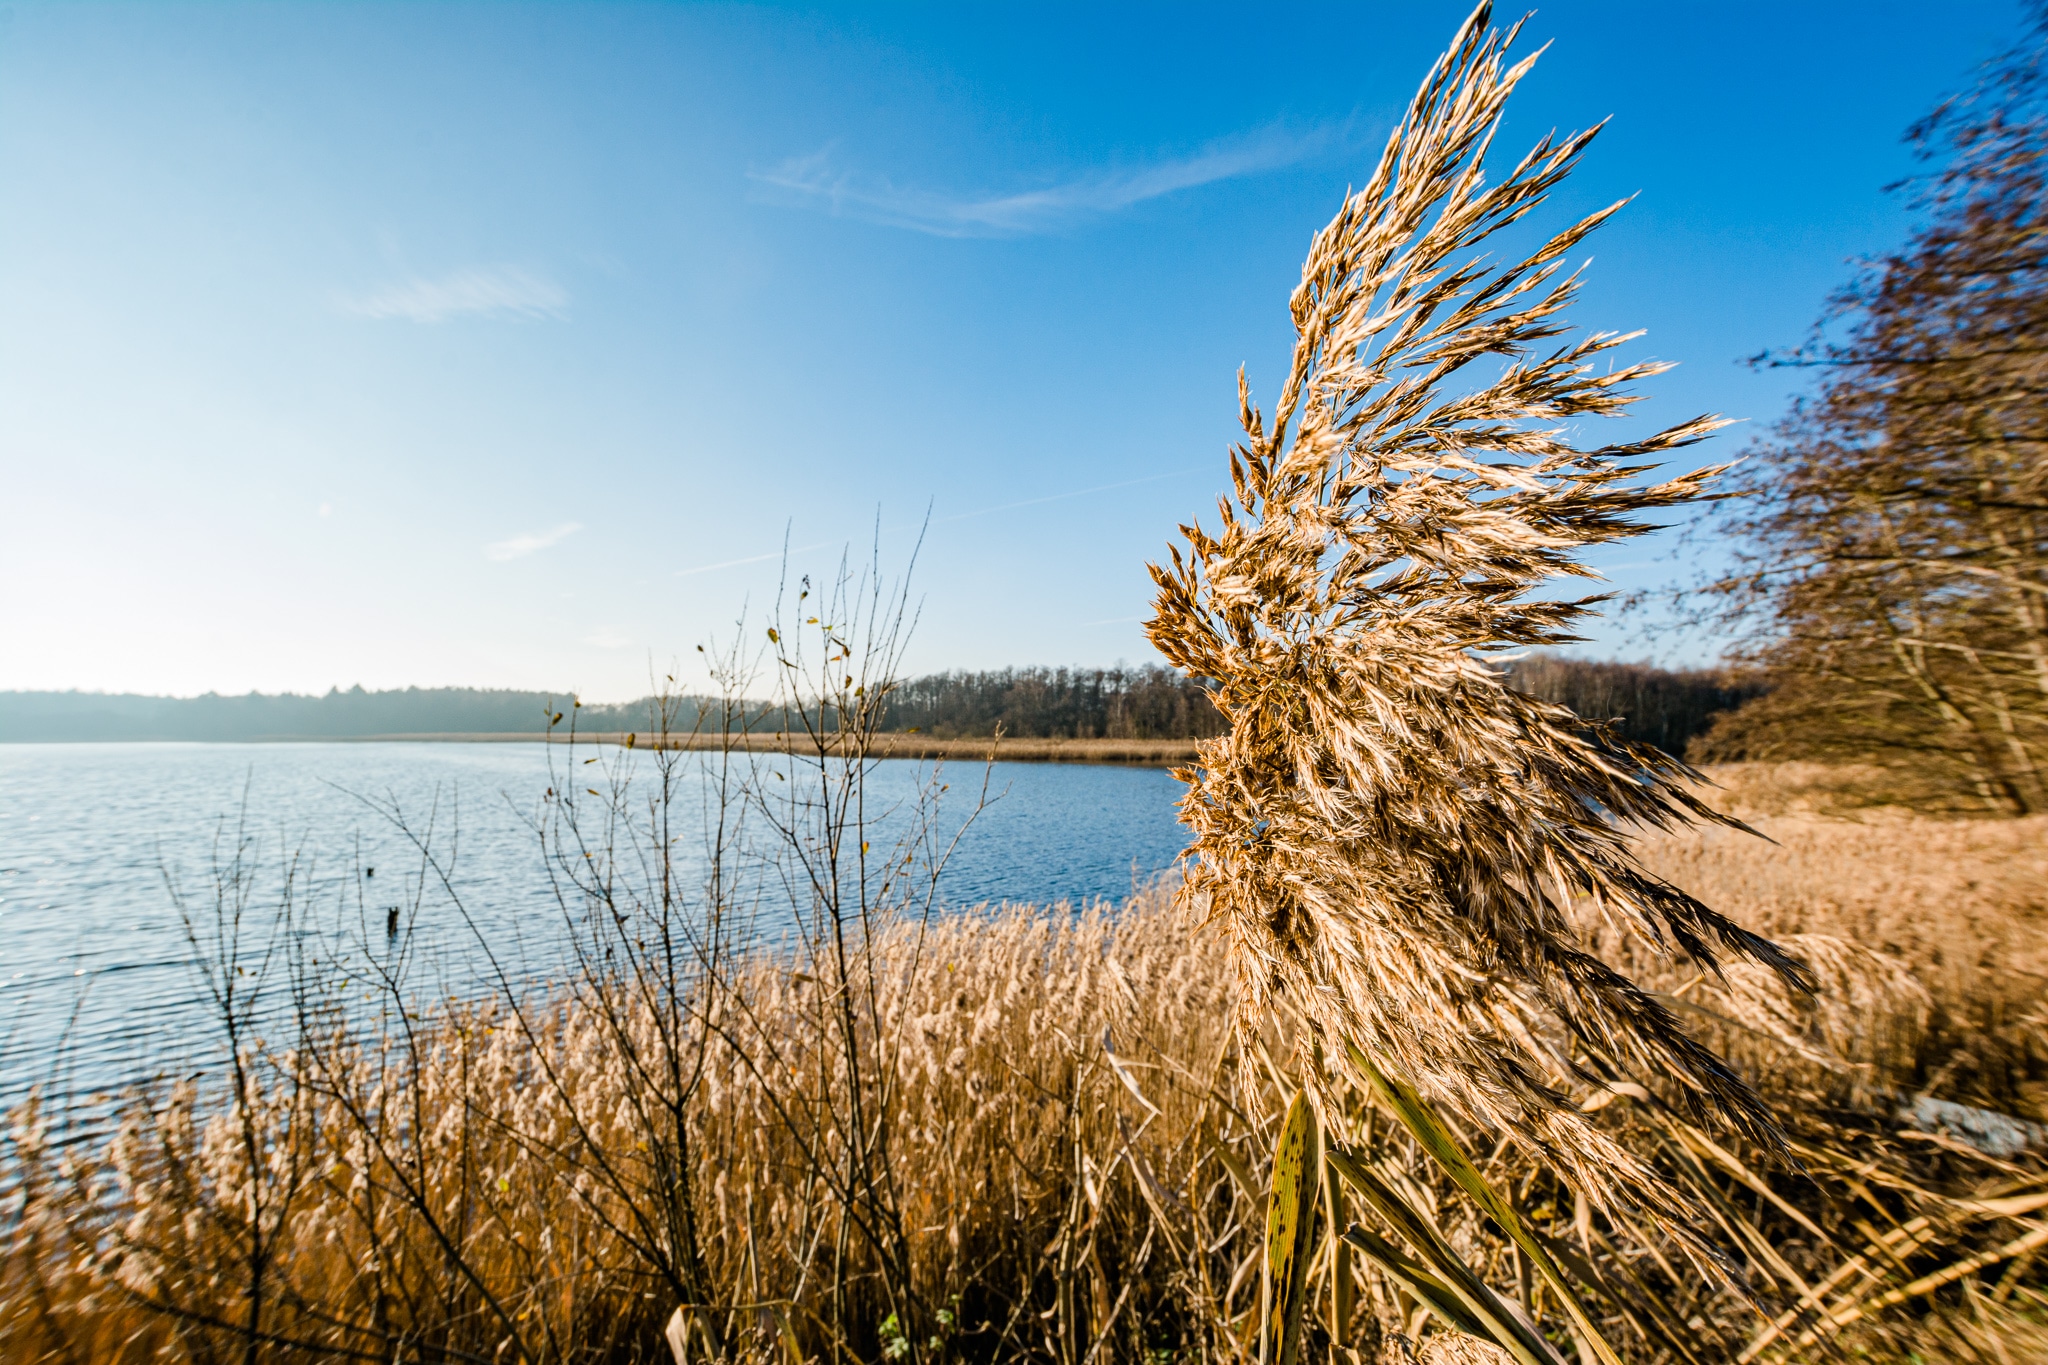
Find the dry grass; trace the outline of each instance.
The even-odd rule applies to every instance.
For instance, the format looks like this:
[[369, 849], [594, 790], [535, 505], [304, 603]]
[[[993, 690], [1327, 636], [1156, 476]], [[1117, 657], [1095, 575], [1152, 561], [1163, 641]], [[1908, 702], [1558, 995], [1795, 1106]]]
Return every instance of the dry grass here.
[[[935, 760], [977, 762], [991, 758], [1005, 762], [1095, 763], [1162, 767], [1186, 762], [1195, 756], [1195, 741], [1098, 738], [1061, 739], [1032, 737], [950, 738], [880, 731], [871, 737], [869, 752], [875, 757], [922, 761]], [[805, 752], [811, 745], [806, 735], [758, 733], [735, 737], [682, 734], [669, 737], [665, 746], [678, 751], [715, 752], [734, 750], [763, 753]], [[369, 736], [347, 742], [400, 741], [517, 742], [532, 743], [544, 737], [531, 734], [462, 734]], [[653, 747], [655, 741], [636, 733], [580, 731], [573, 736], [574, 743], [632, 744], [636, 747]], [[549, 742], [570, 743], [573, 738], [566, 734], [545, 736]]]
[[[1064, 739], [1029, 737], [948, 738], [895, 732], [875, 732], [862, 741], [866, 753], [872, 757], [919, 761], [937, 760], [972, 764], [985, 761], [1125, 764], [1140, 766], [1166, 766], [1185, 762], [1195, 755], [1194, 740], [1152, 740], [1100, 738]], [[809, 746], [804, 735], [756, 734], [747, 736], [742, 747], [755, 752], [800, 752]], [[721, 736], [677, 737], [674, 747], [700, 751], [727, 748]], [[625, 736], [596, 736], [612, 742], [622, 742]]]
[[[321, 1060], [276, 1053], [259, 1101], [263, 1181], [253, 1182], [235, 1116], [200, 1092], [151, 1096], [104, 1152], [38, 1147], [33, 1116], [17, 1116], [0, 1290], [0, 1359], [27, 1361], [245, 1360], [252, 1190], [270, 1189], [267, 1309], [255, 1359], [664, 1360], [676, 1295], [628, 1204], [658, 1205], [663, 1178], [631, 1080], [660, 1045], [646, 1016], [621, 1036], [587, 981], [512, 1018], [500, 1003], [461, 1003], [327, 1037]], [[923, 1358], [975, 1360], [1247, 1359], [1255, 1344], [1264, 1169], [1277, 1113], [1295, 1083], [1284, 1033], [1240, 1045], [1229, 1028], [1233, 987], [1223, 955], [1186, 931], [1162, 886], [1116, 912], [1012, 909], [889, 930], [876, 945], [879, 1012], [863, 1039], [880, 1060], [866, 1094], [891, 1106], [881, 1179], [898, 1189]], [[693, 1337], [691, 1359], [885, 1359], [909, 1317], [885, 1303], [877, 1247], [823, 1182], [817, 1148], [837, 1145], [846, 1061], [815, 981], [789, 958], [751, 957], [734, 970], [722, 1028], [688, 1118], [695, 1207], [717, 1342]], [[1954, 1198], [2048, 1187], [1965, 1152], [1896, 1136], [1880, 1116], [1803, 1100], [1774, 1090], [1812, 1179], [1772, 1171], [1740, 1142], [1709, 1143], [1675, 1115], [1622, 1099], [1593, 1117], [1666, 1177], [1716, 1192], [1717, 1237], [1739, 1256], [1750, 1292], [1781, 1306], [1846, 1262], [1866, 1221], [1879, 1233], [1933, 1217], [1942, 1236], [1905, 1247], [1893, 1286], [2019, 1236], [2029, 1221], [1970, 1216]], [[1591, 1304], [1630, 1361], [1681, 1360], [1662, 1339], [1678, 1336], [1700, 1363], [1734, 1359], [1761, 1323], [1739, 1294], [1690, 1272], [1669, 1238], [1584, 1206], [1540, 1155], [1499, 1132], [1466, 1134], [1542, 1234], [1585, 1269]], [[1748, 889], [1788, 935], [1839, 930], [1844, 888], [1920, 887], [1930, 897], [1969, 878], [1914, 836], [1946, 831], [1997, 849], [2021, 824], [1971, 830], [1919, 820], [1889, 829], [1853, 885], [1839, 859], [1717, 837], [1652, 846], [1651, 861], [1707, 886]], [[1934, 1319], [1917, 1297], [1835, 1334], [1855, 1359], [1902, 1360], [1899, 1342], [1947, 1343], [1927, 1360], [2019, 1359], [2041, 1332], [2043, 1272], [2003, 1259], [1943, 1287]], [[1471, 1261], [1506, 1289], [1519, 1284], [1512, 1251], [1370, 1103], [1352, 1095], [1338, 1122], [1382, 1150]], [[1351, 1337], [1362, 1360], [1419, 1322], [1388, 1283], [1361, 1271]], [[1757, 1194], [1761, 1188], [1848, 1244], [1838, 1249]], [[1569, 1342], [1558, 1306], [1535, 1295], [1538, 1318]], [[1824, 1032], [1818, 1050], [1856, 1041]]]
[[[264, 1162], [274, 1187], [295, 1166], [305, 1178], [276, 1227], [264, 1356], [295, 1342], [312, 1354], [499, 1359], [638, 1359], [657, 1354], [677, 1298], [646, 1252], [634, 1214], [593, 1170], [609, 1166], [652, 1207], [663, 1181], [635, 1113], [635, 1059], [661, 1050], [646, 1016], [621, 1037], [585, 987], [528, 1008], [525, 1026], [498, 1007], [454, 1004], [399, 1030], [339, 1034], [322, 1043], [295, 1113], [279, 1091], [261, 1101]], [[1038, 1298], [1138, 1286], [1127, 1328], [1179, 1345], [1178, 1286], [1152, 1256], [1122, 1134], [1155, 1177], [1203, 1203], [1187, 1175], [1234, 1123], [1209, 1093], [1228, 1011], [1219, 972], [1192, 954], [1168, 916], [1141, 902], [1125, 915], [1006, 912], [890, 935], [874, 959], [884, 1005], [867, 1042], [882, 1054], [868, 1098], [892, 1097], [885, 1179], [899, 1187], [918, 1293], [953, 1314], [953, 1332], [981, 1352], [1029, 1354], [1047, 1343]], [[16, 1173], [30, 1176], [7, 1263], [0, 1352], [7, 1360], [213, 1358], [232, 1350], [246, 1307], [250, 1188], [246, 1151], [230, 1114], [205, 1112], [188, 1089], [137, 1108], [98, 1169], [63, 1165], [37, 1145], [33, 1119], [16, 1132]], [[750, 960], [719, 1024], [734, 1042], [712, 1050], [689, 1128], [704, 1251], [726, 1350], [772, 1356], [784, 1331], [811, 1350], [850, 1349], [869, 1359], [884, 1347], [873, 1240], [848, 1234], [843, 1205], [820, 1188], [814, 1147], [833, 1144], [835, 1044], [815, 983], [794, 961]], [[1109, 1041], [1153, 1106], [1140, 1107], [1110, 1062]], [[1206, 1207], [1227, 1233], [1232, 1198]], [[571, 1078], [560, 1092], [540, 1080], [542, 1070]]]
[[[1882, 1084], [1901, 1094], [1934, 1085], [1945, 1095], [2048, 1122], [2048, 1035], [2041, 1010], [2048, 987], [2048, 819], [1931, 819], [1893, 808], [1843, 803], [1841, 793], [1866, 790], [1867, 773], [1788, 763], [1709, 769], [1730, 807], [1767, 838], [1721, 829], [1699, 829], [1652, 838], [1643, 845], [1647, 868], [1772, 937], [1819, 935], [1908, 968], [1930, 1007], [1920, 1024], [1896, 991], [1890, 1024], [1873, 1023], [1884, 1010], [1873, 998], [1835, 1028], [1846, 1039], [1858, 1028], [1866, 1035], [1841, 1050], [1858, 1062], [1882, 1065]], [[1674, 967], [1628, 951], [1617, 939], [1606, 950], [1666, 987], [1685, 979]]]

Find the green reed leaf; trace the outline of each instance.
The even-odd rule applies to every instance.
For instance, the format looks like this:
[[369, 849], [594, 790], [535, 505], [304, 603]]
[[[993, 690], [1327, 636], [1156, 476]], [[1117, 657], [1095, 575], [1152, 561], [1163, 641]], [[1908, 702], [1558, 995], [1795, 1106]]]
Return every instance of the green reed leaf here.
[[1299, 1350], [1307, 1297], [1307, 1273], [1313, 1247], [1314, 1213], [1321, 1194], [1322, 1148], [1319, 1120], [1305, 1094], [1296, 1091], [1287, 1111], [1273, 1161], [1266, 1234], [1267, 1325], [1262, 1347], [1263, 1365], [1293, 1365]]
[[1599, 1332], [1549, 1252], [1524, 1223], [1512, 1202], [1485, 1179], [1447, 1127], [1415, 1090], [1404, 1081], [1383, 1071], [1364, 1051], [1347, 1038], [1345, 1045], [1351, 1061], [1370, 1081], [1377, 1097], [1402, 1123], [1421, 1146], [1522, 1251], [1557, 1296], [1582, 1337], [1604, 1365], [1622, 1365], [1619, 1355]]
[[[1453, 1295], [1464, 1310], [1462, 1317], [1446, 1313], [1446, 1320], [1488, 1340], [1509, 1351], [1523, 1365], [1564, 1365], [1555, 1348], [1512, 1310], [1456, 1253], [1432, 1222], [1354, 1152], [1332, 1142], [1326, 1158], [1359, 1193], [1366, 1203], [1415, 1250], [1429, 1274]], [[1430, 1297], [1418, 1292], [1417, 1297], [1434, 1310], [1436, 1306]], [[1352, 1244], [1368, 1250], [1367, 1245], [1354, 1240]]]

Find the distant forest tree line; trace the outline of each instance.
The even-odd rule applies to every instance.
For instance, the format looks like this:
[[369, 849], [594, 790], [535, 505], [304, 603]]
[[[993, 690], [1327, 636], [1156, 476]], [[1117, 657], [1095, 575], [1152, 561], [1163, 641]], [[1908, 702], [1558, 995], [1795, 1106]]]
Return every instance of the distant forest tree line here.
[[[181, 698], [71, 692], [0, 692], [0, 742], [311, 740], [430, 735], [543, 735], [556, 714], [582, 732], [648, 732], [653, 700], [575, 707], [569, 695], [510, 690], [445, 688], [368, 691], [359, 687], [319, 695], [267, 694]], [[937, 673], [903, 680], [891, 693], [883, 728], [948, 738], [1005, 735], [1021, 738], [1197, 739], [1222, 733], [1224, 720], [1209, 702], [1205, 683], [1158, 665], [1107, 668], [1043, 667]], [[1678, 754], [1720, 714], [1758, 695], [1758, 685], [1712, 670], [1677, 670], [1537, 655], [1504, 665], [1507, 685], [1595, 720], [1614, 721], [1631, 737]], [[696, 705], [686, 700], [675, 724], [686, 729], [696, 722]], [[787, 719], [765, 713], [752, 719], [754, 728], [782, 728]]]
[[1160, 665], [1132, 668], [1014, 668], [990, 671], [941, 673], [905, 680], [890, 693], [882, 728], [895, 731], [918, 730], [943, 738], [988, 736], [997, 731], [1017, 737], [1164, 740], [1210, 737], [1226, 729], [1201, 682]]
[[[1201, 739], [1223, 733], [1223, 718], [1208, 701], [1206, 683], [1154, 664], [1132, 669], [1029, 668], [934, 674], [904, 682], [891, 695], [885, 729], [918, 729], [940, 737], [984, 736], [1001, 730], [1018, 737], [1148, 739]], [[1714, 670], [1668, 670], [1645, 665], [1535, 655], [1503, 665], [1507, 686], [1540, 699], [1558, 703], [1589, 719], [1617, 722], [1624, 734], [1677, 754], [1718, 715], [1759, 695], [1757, 684]]]
[[460, 688], [412, 688], [370, 692], [359, 686], [320, 695], [284, 694], [205, 695], [188, 698], [71, 692], [0, 692], [0, 741], [98, 741], [131, 740], [222, 741], [359, 738], [382, 735], [451, 734], [539, 734], [545, 731], [549, 705], [567, 700], [539, 692]]

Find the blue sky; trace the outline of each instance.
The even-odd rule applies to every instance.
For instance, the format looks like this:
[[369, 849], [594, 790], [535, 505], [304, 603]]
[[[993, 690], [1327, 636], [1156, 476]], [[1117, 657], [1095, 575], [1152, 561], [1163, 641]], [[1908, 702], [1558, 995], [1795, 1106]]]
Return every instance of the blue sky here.
[[[913, 669], [1145, 659], [1146, 562], [1222, 487], [1238, 365], [1270, 396], [1290, 342], [1285, 305], [1310, 235], [1369, 171], [1380, 139], [1464, 14], [1463, 4], [1176, 6], [41, 5], [12, 3], [0, 18], [0, 687], [193, 692], [448, 684], [564, 688], [620, 699], [773, 591], [785, 534], [798, 570], [823, 570], [848, 542], [900, 566], [928, 509]], [[1737, 364], [1759, 348], [1797, 343], [1854, 258], [1895, 245], [1910, 223], [1884, 185], [1912, 169], [1902, 130], [2019, 33], [2015, 4], [1545, 5], [1526, 33], [1552, 46], [1511, 107], [1508, 144], [1613, 117], [1549, 222], [1631, 193], [1639, 198], [1594, 239], [1583, 326], [1649, 330], [1635, 352], [1677, 361], [1634, 423], [1717, 410], [1746, 420], [1711, 451], [1729, 455], [1780, 412], [1794, 378]], [[1616, 583], [1643, 587], [1680, 573], [1668, 536], [1607, 557]], [[1645, 652], [1613, 627], [1595, 652]], [[1698, 639], [1665, 647], [1674, 659], [1711, 654]]]

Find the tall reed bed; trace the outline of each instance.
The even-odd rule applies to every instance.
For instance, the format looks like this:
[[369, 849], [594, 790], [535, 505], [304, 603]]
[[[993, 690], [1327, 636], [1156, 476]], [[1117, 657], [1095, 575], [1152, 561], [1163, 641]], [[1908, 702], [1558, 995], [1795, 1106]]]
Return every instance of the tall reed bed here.
[[[1839, 978], [1846, 954], [1869, 965], [1789, 1014], [1836, 1039], [1833, 1050], [1883, 1071], [1885, 1087], [1898, 1095], [1927, 1091], [2038, 1122], [2048, 1122], [2048, 880], [2048, 819], [1926, 819], [1860, 804], [1833, 815], [1820, 810], [1860, 776], [1786, 764], [1779, 774], [1748, 767], [1711, 770], [1767, 842], [1707, 828], [1645, 841], [1644, 861], [1654, 872], [1790, 943], [1806, 934], [1846, 942], [1849, 950], [1824, 950]], [[1610, 939], [1605, 948], [1664, 990], [1678, 989], [1692, 976]], [[1687, 995], [1722, 993], [1717, 983], [1701, 980]], [[1910, 980], [1887, 986], [1902, 968]]]
[[[861, 970], [875, 978], [877, 1009], [847, 1048], [826, 987], [795, 957], [766, 952], [734, 966], [719, 998], [682, 1128], [667, 1135], [691, 1166], [680, 1182], [639, 1089], [650, 1061], [664, 1054], [663, 1023], [624, 977], [582, 980], [522, 1003], [443, 1001], [401, 1022], [344, 1023], [248, 1059], [263, 1077], [241, 1111], [180, 1087], [136, 1105], [105, 1152], [61, 1156], [38, 1145], [35, 1115], [21, 1115], [12, 1153], [21, 1185], [1, 1330], [8, 1360], [318, 1355], [378, 1359], [617, 1360], [668, 1357], [667, 1332], [687, 1358], [1036, 1356], [1078, 1321], [1100, 1336], [1119, 1290], [1123, 1335], [1178, 1349], [1200, 1337], [1156, 1238], [1130, 1162], [1211, 1219], [1205, 1243], [1229, 1231], [1233, 1199], [1203, 1201], [1187, 1177], [1234, 1122], [1210, 1094], [1221, 1057], [1222, 979], [1187, 948], [1171, 918], [1142, 901], [1126, 915], [990, 911], [881, 936]], [[891, 1139], [866, 1176], [890, 1191], [870, 1201], [846, 1186], [849, 1098]], [[681, 1272], [659, 1216], [687, 1188], [696, 1266]]]
[[[526, 1001], [439, 1001], [408, 1020], [362, 1019], [275, 1051], [251, 1044], [246, 1109], [202, 1088], [141, 1095], [106, 1148], [42, 1146], [37, 1113], [15, 1115], [0, 1300], [0, 1358], [25, 1361], [426, 1360], [1254, 1360], [1268, 1181], [1281, 1110], [1303, 1077], [1288, 1059], [1298, 1027], [1284, 1018], [1250, 1037], [1228, 1028], [1233, 988], [1223, 954], [1187, 933], [1162, 885], [1118, 909], [1005, 908], [889, 930], [873, 946], [878, 1009], [853, 1063], [803, 961], [782, 952], [737, 961], [686, 1112], [689, 1196], [703, 1287], [680, 1332], [674, 1262], [647, 1222], [678, 1190], [632, 1080], [663, 1052], [659, 1022], [614, 974]], [[1705, 1133], [1643, 1092], [1607, 1092], [1587, 1117], [1712, 1207], [1715, 1232], [1739, 1254], [1735, 1285], [1700, 1276], [1654, 1227], [1577, 1199], [1560, 1172], [1505, 1135], [1466, 1130], [1487, 1171], [1579, 1281], [1589, 1313], [1630, 1361], [1732, 1361], [1810, 1295], [1845, 1323], [1795, 1317], [1755, 1353], [1763, 1359], [1826, 1359], [1825, 1341], [1951, 1337], [1949, 1360], [1993, 1359], [1993, 1329], [2021, 1352], [2048, 1281], [2022, 1251], [1875, 1310], [1869, 1304], [2028, 1237], [2048, 1190], [2031, 1155], [2001, 1161], [1897, 1131], [1884, 1107], [1841, 1104], [1797, 1081], [1869, 1063], [1852, 1038], [1796, 1035], [1750, 1074], [1772, 1078], [1805, 1175], [1774, 1168], [1758, 1147]], [[1569, 1351], [1572, 1324], [1503, 1237], [1374, 1097], [1347, 1091], [1340, 1115], [1453, 1246]], [[1405, 1340], [1443, 1342], [1422, 1305], [1386, 1275], [1323, 1251], [1308, 1280], [1313, 1358], [1376, 1360]], [[872, 1174], [896, 1191], [894, 1232], [872, 1223], [842, 1185], [846, 1075], [859, 1065], [870, 1121], [893, 1135]], [[1878, 1060], [1874, 1089], [1911, 1083]]]

